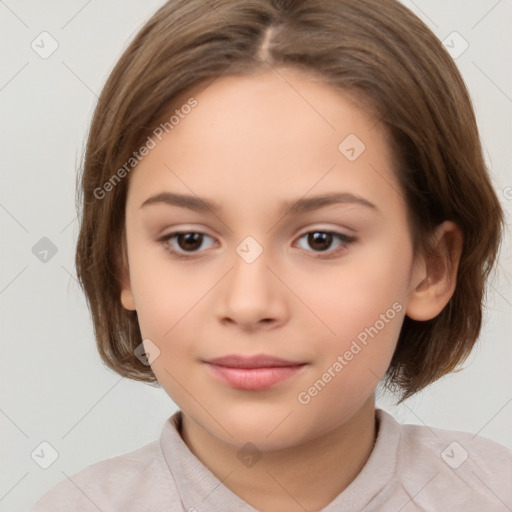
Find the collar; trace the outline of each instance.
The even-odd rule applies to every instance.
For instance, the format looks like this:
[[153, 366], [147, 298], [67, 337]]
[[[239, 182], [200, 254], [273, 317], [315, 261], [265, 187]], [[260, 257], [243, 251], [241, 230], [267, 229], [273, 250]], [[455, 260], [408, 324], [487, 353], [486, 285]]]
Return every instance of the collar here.
[[[219, 479], [192, 453], [181, 437], [180, 432], [182, 417], [182, 412], [179, 410], [165, 421], [161, 432], [160, 445], [182, 503], [184, 510], [197, 511], [207, 510], [214, 511], [259, 512], [223, 485], [223, 481], [228, 475]], [[398, 447], [400, 436], [400, 425], [392, 416], [381, 409], [375, 409], [378, 428], [376, 442], [369, 458], [361, 471], [345, 490], [340, 493], [330, 504], [323, 508], [321, 512], [333, 512], [341, 510], [348, 512], [359, 511], [371, 502], [392, 480], [396, 470]]]

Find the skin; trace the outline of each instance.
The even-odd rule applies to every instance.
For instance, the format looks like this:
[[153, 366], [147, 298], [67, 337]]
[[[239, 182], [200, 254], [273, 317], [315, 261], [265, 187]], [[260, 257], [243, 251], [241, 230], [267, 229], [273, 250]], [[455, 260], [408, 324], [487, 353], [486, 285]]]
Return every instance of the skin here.
[[[194, 96], [199, 105], [145, 157], [131, 174], [126, 209], [126, 264], [121, 299], [124, 308], [137, 311], [142, 335], [159, 348], [160, 354], [150, 365], [163, 388], [183, 412], [182, 437], [190, 449], [225, 485], [258, 510], [273, 512], [318, 510], [330, 503], [360, 473], [372, 450], [376, 433], [374, 395], [377, 384], [389, 366], [405, 315], [417, 320], [427, 320], [438, 315], [454, 293], [462, 240], [459, 228], [451, 222], [442, 223], [435, 232], [439, 257], [431, 261], [413, 253], [406, 203], [393, 169], [393, 159], [383, 126], [349, 97], [296, 70], [283, 68], [247, 77], [222, 77]], [[306, 364], [298, 374], [265, 391], [236, 390], [217, 380], [201, 361], [230, 354], [266, 354]], [[311, 387], [366, 328], [372, 326], [396, 303], [402, 308], [306, 405], [296, 397]], [[330, 205], [305, 213], [282, 216], [281, 203], [335, 191], [352, 193], [373, 202], [379, 210], [352, 203]], [[220, 203], [221, 212], [198, 212], [160, 202], [140, 207], [147, 198], [164, 191], [193, 195]], [[355, 134], [367, 147], [352, 163], [337, 148], [349, 134]], [[235, 251], [248, 235], [255, 239], [264, 252], [250, 264]], [[248, 441], [263, 455], [253, 467], [246, 467], [236, 455]], [[304, 234], [335, 232], [356, 238], [350, 243], [327, 237], [326, 249]], [[162, 243], [161, 238], [176, 231], [205, 234], [201, 243], [175, 238]], [[168, 252], [165, 243], [185, 256], [183, 260]]]

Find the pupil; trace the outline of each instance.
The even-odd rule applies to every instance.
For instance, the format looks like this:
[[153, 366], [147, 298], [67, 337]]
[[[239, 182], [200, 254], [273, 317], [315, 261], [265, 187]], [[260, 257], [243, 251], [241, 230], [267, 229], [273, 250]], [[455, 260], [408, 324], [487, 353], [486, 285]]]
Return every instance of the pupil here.
[[[201, 237], [202, 235], [198, 233], [188, 233], [184, 234], [180, 234], [178, 237], [178, 242], [181, 248], [184, 249], [196, 249], [200, 247], [201, 245]], [[185, 239], [186, 240], [186, 244], [184, 244], [180, 243]], [[187, 242], [192, 242], [192, 245], [191, 245]], [[195, 242], [194, 244], [194, 240], [195, 238]], [[185, 245], [184, 247], [182, 246]]]
[[322, 233], [316, 232], [318, 233], [313, 233], [309, 235], [308, 243], [314, 248], [317, 243], [317, 249], [324, 250], [328, 249], [331, 244], [332, 235], [328, 233]]

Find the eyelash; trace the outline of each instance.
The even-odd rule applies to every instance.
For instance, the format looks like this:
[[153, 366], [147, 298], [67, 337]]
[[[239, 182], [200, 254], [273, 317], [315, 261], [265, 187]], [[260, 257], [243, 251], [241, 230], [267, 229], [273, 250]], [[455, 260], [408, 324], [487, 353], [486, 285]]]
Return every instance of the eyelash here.
[[[356, 238], [335, 231], [319, 230], [314, 230], [302, 234], [299, 238], [299, 240], [309, 235], [318, 233], [332, 235], [344, 244], [336, 250], [332, 251], [327, 250], [325, 251], [316, 251], [320, 254], [328, 253], [330, 256], [315, 256], [315, 258], [324, 259], [328, 259], [333, 258], [349, 249], [349, 246], [356, 241]], [[178, 259], [191, 259], [192, 256], [198, 252], [180, 252], [171, 247], [170, 241], [180, 235], [195, 234], [212, 238], [207, 234], [196, 231], [175, 231], [163, 237], [157, 241], [162, 244], [165, 250]]]

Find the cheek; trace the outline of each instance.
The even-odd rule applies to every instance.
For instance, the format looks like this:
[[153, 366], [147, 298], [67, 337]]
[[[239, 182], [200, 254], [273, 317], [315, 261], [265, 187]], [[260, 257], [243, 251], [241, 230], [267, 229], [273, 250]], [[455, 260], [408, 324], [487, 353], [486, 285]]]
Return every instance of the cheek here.
[[330, 391], [324, 395], [336, 394], [350, 388], [352, 398], [359, 393], [363, 398], [377, 385], [389, 366], [399, 335], [405, 314], [405, 303], [409, 262], [406, 250], [399, 257], [388, 245], [374, 246], [366, 253], [358, 253], [357, 260], [345, 261], [336, 273], [326, 274], [319, 282], [317, 274], [315, 287], [310, 288], [308, 303], [312, 310], [318, 312], [323, 323], [318, 322], [318, 342], [316, 349], [318, 360], [316, 374], [321, 381], [319, 387], [328, 380]]
[[151, 364], [152, 369], [159, 382], [180, 408], [186, 408], [192, 392], [194, 396], [202, 395], [197, 389], [196, 365], [198, 341], [203, 338], [202, 329], [206, 319], [205, 305], [208, 301], [208, 296], [218, 279], [219, 272], [197, 272], [175, 263], [166, 265], [165, 259], [160, 256], [152, 261], [144, 260], [144, 264], [137, 267], [142, 270], [133, 274], [132, 286], [136, 299], [138, 321], [143, 339], [149, 338], [159, 349], [159, 355]]
[[310, 286], [302, 291], [303, 295], [307, 291], [307, 302], [313, 312], [317, 313], [324, 325], [324, 332], [331, 331], [332, 338], [345, 340], [354, 338], [376, 324], [378, 329], [390, 335], [394, 325], [394, 333], [399, 332], [401, 311], [405, 309], [405, 301], [407, 290], [409, 262], [405, 256], [400, 257], [385, 247], [380, 249], [376, 244], [372, 249], [348, 259], [334, 271], [323, 274], [316, 274], [314, 280], [315, 286]]
[[189, 266], [170, 261], [163, 248], [154, 248], [147, 249], [134, 247], [130, 262], [132, 270], [130, 274], [131, 286], [135, 299], [139, 323], [143, 337], [154, 338], [164, 343], [172, 338], [174, 331], [183, 327], [182, 319], [186, 320], [202, 297], [206, 295], [215, 283], [215, 276], [202, 271], [203, 278], [198, 278], [193, 269]]

